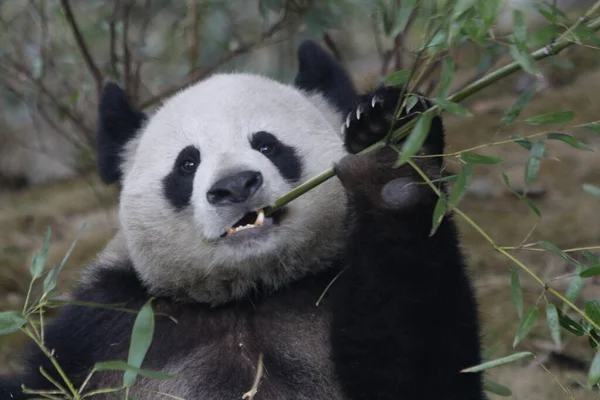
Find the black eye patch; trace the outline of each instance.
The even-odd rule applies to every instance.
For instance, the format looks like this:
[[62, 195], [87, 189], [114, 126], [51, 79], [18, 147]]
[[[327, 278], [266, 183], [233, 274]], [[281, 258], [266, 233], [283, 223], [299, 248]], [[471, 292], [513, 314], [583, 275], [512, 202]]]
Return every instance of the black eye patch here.
[[272, 134], [261, 130], [260, 132], [254, 133], [250, 141], [251, 147], [266, 156], [278, 169], [283, 177], [289, 181], [294, 182], [298, 180], [301, 176], [302, 170], [302, 164], [299, 156], [298, 156], [295, 148], [284, 144], [280, 141]]
[[171, 172], [163, 180], [163, 190], [165, 196], [176, 209], [182, 209], [189, 205], [193, 189], [193, 180], [200, 161], [200, 152], [195, 146], [186, 146], [178, 155], [175, 161]]

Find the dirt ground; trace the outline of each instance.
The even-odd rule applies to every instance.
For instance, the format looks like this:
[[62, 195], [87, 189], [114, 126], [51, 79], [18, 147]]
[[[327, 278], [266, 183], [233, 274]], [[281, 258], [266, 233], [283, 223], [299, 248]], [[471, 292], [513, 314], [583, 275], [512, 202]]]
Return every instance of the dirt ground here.
[[[568, 109], [576, 111], [576, 119], [563, 127], [550, 127], [574, 135], [597, 152], [587, 152], [574, 149], [561, 142], [548, 142], [547, 150], [553, 158], [544, 160], [532, 194], [534, 202], [544, 215], [541, 220], [525, 205], [507, 192], [500, 173], [507, 172], [514, 186], [522, 184], [527, 151], [513, 143], [476, 150], [482, 154], [499, 156], [506, 161], [493, 167], [477, 167], [471, 189], [460, 208], [485, 230], [500, 246], [518, 246], [530, 233], [527, 244], [544, 238], [563, 248], [600, 245], [599, 201], [582, 190], [582, 183], [600, 184], [600, 136], [572, 126], [600, 119], [600, 108], [595, 101], [600, 90], [600, 73], [591, 70], [566, 86], [545, 90], [537, 94], [519, 120], [546, 112]], [[59, 281], [59, 287], [66, 292], [83, 267], [106, 243], [116, 229], [117, 189], [103, 186], [94, 174], [24, 191], [0, 194], [0, 310], [20, 309], [29, 283], [29, 265], [33, 252], [41, 246], [46, 226], [52, 226], [53, 238], [49, 265], [55, 265], [60, 261], [84, 222], [86, 228]], [[486, 242], [478, 232], [456, 217], [477, 291], [483, 325], [482, 335], [487, 359], [501, 357], [517, 351], [534, 351], [538, 361], [527, 360], [492, 370], [489, 378], [512, 388], [514, 400], [542, 399], [553, 400], [570, 398], [558, 383], [571, 390], [574, 399], [591, 399], [596, 397], [578, 388], [577, 381], [584, 382], [592, 354], [584, 339], [563, 335], [563, 348], [555, 349], [542, 315], [531, 335], [513, 350], [512, 343], [519, 319], [509, 297], [509, 270], [513, 265]], [[446, 117], [448, 153], [495, 141], [505, 140], [512, 134], [527, 135], [543, 131], [542, 127], [531, 127], [519, 122], [502, 128], [500, 118], [516, 99], [516, 94], [497, 84], [466, 104], [475, 115], [469, 118], [450, 116]], [[548, 254], [528, 251], [514, 251], [513, 253], [544, 280], [568, 273], [570, 268], [557, 257]], [[0, 375], [16, 370], [24, 338], [19, 334], [0, 338]], [[542, 288], [531, 279], [521, 274], [526, 309], [538, 300], [543, 310]], [[587, 281], [580, 300], [600, 299], [600, 287], [592, 280]], [[568, 280], [553, 281], [553, 286], [564, 292]], [[456, 159], [448, 158], [449, 171], [457, 171]]]

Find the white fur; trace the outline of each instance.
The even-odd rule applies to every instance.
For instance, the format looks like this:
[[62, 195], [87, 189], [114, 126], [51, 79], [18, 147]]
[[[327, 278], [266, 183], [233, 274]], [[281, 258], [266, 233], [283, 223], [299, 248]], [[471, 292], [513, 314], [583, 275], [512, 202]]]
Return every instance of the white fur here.
[[[252, 199], [246, 212], [267, 206], [293, 188], [283, 177], [267, 157], [250, 147], [251, 134], [261, 131], [270, 132], [285, 144], [294, 147], [303, 161], [302, 182], [329, 168], [346, 153], [339, 132], [341, 119], [320, 95], [304, 93], [295, 88], [261, 76], [245, 74], [224, 74], [214, 76], [182, 91], [166, 102], [149, 120], [138, 137], [126, 149], [123, 188], [120, 205], [121, 226], [134, 267], [154, 294], [168, 294], [216, 304], [243, 295], [260, 281], [273, 289], [328, 264], [324, 260], [335, 255], [341, 243], [342, 223], [346, 210], [346, 199], [338, 179], [332, 179], [288, 205], [286, 217], [265, 237], [236, 242], [220, 239], [220, 235], [246, 213], [223, 207], [216, 207], [208, 203], [206, 193], [215, 182], [229, 173], [244, 170], [260, 170], [264, 179], [263, 187]], [[189, 144], [199, 148], [201, 161], [195, 175], [191, 206], [183, 211], [176, 211], [164, 196], [162, 180], [172, 169], [178, 153]]]

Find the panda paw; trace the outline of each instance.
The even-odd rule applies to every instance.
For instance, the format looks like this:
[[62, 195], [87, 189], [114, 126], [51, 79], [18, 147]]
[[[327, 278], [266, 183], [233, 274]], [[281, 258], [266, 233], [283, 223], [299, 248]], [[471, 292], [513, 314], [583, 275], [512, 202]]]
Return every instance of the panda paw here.
[[396, 109], [401, 92], [401, 88], [391, 87], [382, 87], [360, 97], [358, 104], [347, 116], [342, 125], [342, 132], [345, 137], [345, 143], [347, 150], [351, 153], [356, 153], [384, 138], [389, 131], [393, 123]]
[[[404, 212], [411, 211], [418, 207], [430, 207], [436, 200], [437, 196], [416, 170], [407, 164], [397, 168], [393, 168], [398, 156], [396, 151], [390, 148], [384, 148], [379, 151], [364, 155], [348, 155], [341, 159], [334, 167], [334, 171], [353, 200], [371, 208]], [[419, 166], [432, 180], [439, 179], [441, 172], [438, 162], [425, 158], [417, 162]]]

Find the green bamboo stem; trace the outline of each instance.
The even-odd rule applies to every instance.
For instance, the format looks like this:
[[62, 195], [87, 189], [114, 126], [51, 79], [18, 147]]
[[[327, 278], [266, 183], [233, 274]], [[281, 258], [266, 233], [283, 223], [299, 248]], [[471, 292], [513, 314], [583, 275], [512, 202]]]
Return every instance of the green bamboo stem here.
[[[476, 81], [466, 86], [452, 95], [448, 97], [448, 100], [458, 103], [498, 81], [522, 69], [521, 65], [516, 61], [498, 69]], [[297, 187], [280, 198], [271, 206], [265, 209], [265, 214], [269, 215], [278, 209], [289, 203], [293, 200], [333, 177], [335, 173], [332, 167]], [[557, 54], [574, 43], [563, 34], [557, 41], [533, 52], [531, 55], [534, 60], [538, 61]], [[416, 123], [416, 119], [411, 120], [413, 121], [408, 122], [395, 132], [392, 137], [395, 142], [410, 132]], [[587, 19], [600, 8], [600, 1], [598, 1], [568, 30], [575, 30], [581, 23], [582, 19]], [[372, 152], [385, 146], [384, 142], [380, 141], [358, 153], [359, 154], [366, 154]], [[587, 24], [587, 28], [594, 32], [600, 30], [600, 16]], [[441, 111], [437, 105], [430, 108], [437, 112]]]

